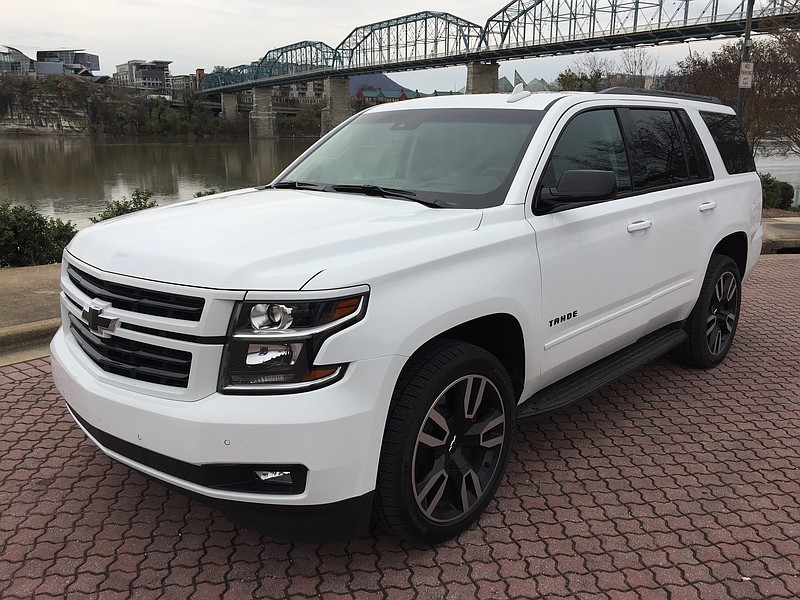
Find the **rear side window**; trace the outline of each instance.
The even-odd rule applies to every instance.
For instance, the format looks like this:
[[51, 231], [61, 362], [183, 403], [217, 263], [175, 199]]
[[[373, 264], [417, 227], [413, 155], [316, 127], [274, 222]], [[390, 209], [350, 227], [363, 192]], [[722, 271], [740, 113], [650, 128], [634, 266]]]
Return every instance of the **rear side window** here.
[[632, 150], [631, 156], [635, 164], [634, 177], [634, 189], [643, 190], [684, 183], [689, 180], [689, 172], [684, 144], [671, 110], [647, 109], [631, 109], [622, 111], [628, 123], [628, 141]]
[[756, 170], [755, 163], [744, 133], [735, 115], [707, 112], [701, 112], [700, 115], [707, 126], [719, 151], [726, 169], [729, 174], [752, 172]]

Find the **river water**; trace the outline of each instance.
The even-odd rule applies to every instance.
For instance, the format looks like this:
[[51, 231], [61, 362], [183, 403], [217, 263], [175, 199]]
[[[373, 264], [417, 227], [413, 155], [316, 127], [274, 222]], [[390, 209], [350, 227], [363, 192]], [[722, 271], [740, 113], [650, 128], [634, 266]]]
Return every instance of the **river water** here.
[[[79, 228], [88, 226], [90, 218], [103, 210], [105, 201], [129, 198], [136, 187], [152, 191], [159, 206], [193, 197], [196, 192], [213, 188], [221, 191], [267, 183], [315, 141], [303, 138], [272, 140], [177, 140], [105, 139], [58, 137], [0, 137], [0, 198], [35, 207], [43, 214], [73, 221]], [[800, 157], [757, 157], [758, 171], [771, 173], [778, 178], [795, 186], [795, 203], [800, 205]]]
[[268, 183], [284, 168], [313, 143], [315, 139], [299, 138], [275, 140], [186, 140], [96, 139], [80, 137], [38, 137], [0, 137], [0, 199], [8, 199], [15, 203], [33, 205], [43, 214], [71, 221], [81, 228], [90, 224], [89, 219], [103, 210], [106, 201], [129, 198], [136, 188], [150, 190], [160, 206], [191, 198], [198, 192], [212, 188], [222, 191]]

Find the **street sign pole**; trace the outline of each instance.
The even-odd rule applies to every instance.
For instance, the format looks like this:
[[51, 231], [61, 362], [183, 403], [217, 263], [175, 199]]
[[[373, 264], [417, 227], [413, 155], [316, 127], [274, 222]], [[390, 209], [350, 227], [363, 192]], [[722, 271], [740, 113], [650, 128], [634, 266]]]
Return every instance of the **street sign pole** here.
[[[742, 67], [745, 63], [749, 63], [750, 55], [752, 20], [755, 0], [748, 0], [747, 13], [742, 55]], [[740, 121], [742, 120], [743, 108], [744, 101], [745, 87], [751, 87], [748, 85], [743, 87], [742, 83], [751, 83], [742, 81], [743, 72], [740, 72], [740, 79], [738, 92], [736, 113]]]

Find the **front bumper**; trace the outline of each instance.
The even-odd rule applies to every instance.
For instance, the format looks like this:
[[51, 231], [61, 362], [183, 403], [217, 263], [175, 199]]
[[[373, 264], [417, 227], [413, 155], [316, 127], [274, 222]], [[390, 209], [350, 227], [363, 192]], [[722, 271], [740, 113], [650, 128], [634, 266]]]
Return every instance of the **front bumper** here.
[[[348, 537], [341, 532], [331, 535], [308, 536], [309, 515], [317, 515], [340, 530], [345, 523], [356, 536], [368, 523], [371, 495], [374, 490], [381, 442], [393, 386], [405, 360], [395, 356], [351, 363], [343, 380], [325, 388], [304, 393], [269, 396], [237, 396], [214, 393], [192, 402], [165, 399], [114, 386], [98, 379], [77, 344], [60, 328], [51, 345], [54, 380], [75, 419], [98, 447], [112, 458], [216, 506], [248, 526], [285, 537], [312, 538]], [[201, 485], [196, 478], [182, 478], [180, 469], [158, 469], [159, 463], [143, 459], [136, 449], [191, 467], [212, 466], [285, 465], [299, 465], [307, 469], [305, 484], [297, 493], [259, 493]]]

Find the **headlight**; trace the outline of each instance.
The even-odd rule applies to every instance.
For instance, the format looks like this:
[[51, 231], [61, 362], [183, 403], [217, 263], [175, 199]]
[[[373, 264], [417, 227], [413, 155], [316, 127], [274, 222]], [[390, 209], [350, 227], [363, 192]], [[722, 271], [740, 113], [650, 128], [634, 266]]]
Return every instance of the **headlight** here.
[[332, 299], [301, 301], [272, 300], [239, 302], [234, 309], [228, 341], [224, 354], [218, 389], [224, 393], [282, 393], [312, 389], [329, 384], [341, 378], [346, 368], [345, 364], [316, 366], [314, 361], [323, 341], [332, 334], [353, 324], [362, 318], [366, 309], [367, 293]]

